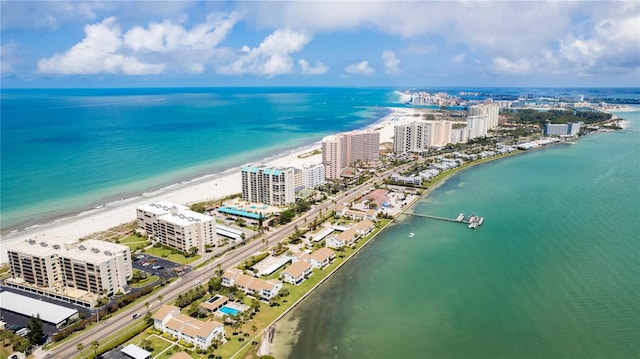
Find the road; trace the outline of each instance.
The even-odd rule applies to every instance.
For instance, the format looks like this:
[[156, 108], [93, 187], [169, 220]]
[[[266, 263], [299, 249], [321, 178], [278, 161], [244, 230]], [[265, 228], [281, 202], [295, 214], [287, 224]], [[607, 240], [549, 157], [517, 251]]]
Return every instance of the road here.
[[[196, 286], [194, 281], [199, 280], [203, 283], [213, 276], [219, 265], [223, 269], [231, 268], [250, 256], [254, 253], [265, 249], [274, 243], [286, 238], [294, 232], [295, 226], [302, 227], [308, 219], [315, 218], [322, 210], [325, 214], [327, 209], [341, 203], [346, 203], [362, 195], [362, 191], [371, 187], [376, 182], [389, 175], [389, 171], [370, 179], [366, 182], [334, 198], [314, 207], [302, 216], [270, 233], [265, 234], [263, 238], [249, 243], [196, 270], [187, 273], [153, 295], [146, 300], [150, 304], [148, 310], [152, 313], [163, 304], [170, 301], [179, 294], [183, 293]], [[104, 339], [121, 329], [127, 327], [132, 321], [132, 316], [137, 313], [144, 314], [147, 309], [143, 302], [134, 306], [121, 311], [104, 322], [100, 322], [89, 330], [67, 341], [54, 349], [50, 353], [52, 357], [61, 358], [70, 358], [78, 354], [76, 346], [81, 343], [87, 348], [94, 339], [101, 343]], [[160, 295], [164, 296], [162, 303], [157, 299]], [[143, 315], [135, 320], [145, 320]]]

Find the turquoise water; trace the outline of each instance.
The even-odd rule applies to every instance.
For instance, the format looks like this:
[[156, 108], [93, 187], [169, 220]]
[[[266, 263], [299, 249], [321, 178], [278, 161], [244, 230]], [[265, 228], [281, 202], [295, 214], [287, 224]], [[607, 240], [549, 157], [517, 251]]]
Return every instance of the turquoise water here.
[[241, 311], [232, 308], [226, 307], [228, 306], [224, 306], [220, 308], [219, 311], [226, 314], [231, 315], [233, 316], [238, 314]]
[[2, 89], [0, 100], [1, 122], [1, 223], [2, 233], [64, 215], [133, 196], [197, 176], [219, 172], [318, 141], [325, 135], [364, 127], [380, 118], [387, 110], [382, 106], [397, 105], [398, 97], [389, 89], [281, 88], [216, 88], [212, 89], [167, 88], [163, 89], [98, 89], [20, 90]]
[[593, 135], [581, 139], [574, 145], [560, 145], [473, 167], [451, 178], [412, 208], [414, 212], [454, 218], [461, 212], [482, 215], [486, 220], [481, 228], [471, 231], [461, 224], [404, 216], [377, 238], [278, 324], [274, 344], [278, 358], [640, 358], [640, 131], [640, 112], [619, 114], [633, 121], [629, 131]]

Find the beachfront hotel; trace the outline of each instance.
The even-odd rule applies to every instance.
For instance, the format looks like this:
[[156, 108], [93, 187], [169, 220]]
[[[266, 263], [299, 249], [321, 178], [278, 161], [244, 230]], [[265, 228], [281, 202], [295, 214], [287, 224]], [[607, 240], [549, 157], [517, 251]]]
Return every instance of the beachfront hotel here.
[[261, 203], [273, 206], [285, 206], [291, 203], [295, 202], [295, 172], [293, 168], [274, 168], [263, 165], [254, 165], [250, 164], [242, 167], [241, 171], [242, 183], [242, 196], [243, 200], [254, 203]]
[[132, 277], [133, 272], [130, 251], [127, 246], [98, 240], [75, 241], [47, 235], [42, 235], [16, 244], [7, 248], [11, 273], [11, 277], [6, 280], [7, 285], [62, 300], [86, 306], [92, 306], [99, 296], [129, 291], [127, 283]]
[[378, 161], [379, 157], [380, 133], [373, 131], [352, 131], [354, 132], [341, 133], [323, 138], [322, 143], [322, 162], [325, 167], [325, 175], [327, 179], [340, 179], [343, 169], [359, 161], [363, 163]]
[[452, 123], [449, 121], [436, 121], [416, 122], [418, 121], [405, 125], [398, 125], [394, 127], [394, 152], [398, 154], [402, 154], [410, 152], [421, 152], [429, 148], [436, 147], [442, 147], [451, 142], [452, 132]]
[[474, 105], [469, 107], [469, 116], [473, 116], [486, 115], [487, 117], [487, 129], [489, 130], [498, 127], [499, 123], [499, 105], [491, 103], [484, 104], [480, 104]]
[[159, 202], [141, 206], [137, 208], [137, 230], [147, 235], [153, 240], [169, 247], [188, 253], [193, 247], [197, 248], [199, 253], [204, 253], [207, 245], [214, 245], [217, 240], [216, 229], [216, 224], [214, 218], [209, 216], [192, 211], [188, 207], [168, 202]]

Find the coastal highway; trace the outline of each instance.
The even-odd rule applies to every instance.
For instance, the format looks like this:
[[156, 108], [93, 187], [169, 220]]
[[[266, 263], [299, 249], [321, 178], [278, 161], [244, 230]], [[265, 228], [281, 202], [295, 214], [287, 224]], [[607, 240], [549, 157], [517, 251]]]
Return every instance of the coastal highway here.
[[[315, 206], [302, 216], [272, 232], [264, 234], [262, 238], [253, 241], [232, 251], [200, 268], [187, 273], [151, 296], [144, 301], [150, 304], [148, 310], [153, 313], [163, 304], [169, 302], [179, 294], [183, 293], [196, 286], [195, 281], [199, 280], [205, 283], [214, 273], [219, 266], [224, 269], [233, 267], [256, 252], [263, 250], [292, 234], [296, 225], [300, 227], [305, 223], [305, 219], [315, 218], [319, 213], [335, 206], [333, 202], [338, 203], [345, 203], [361, 196], [363, 190], [371, 187], [373, 183], [389, 175], [390, 170], [372, 178], [366, 182], [319, 205]], [[91, 342], [95, 340], [102, 344], [106, 338], [124, 328], [133, 321], [132, 316], [137, 313], [142, 315], [137, 321], [144, 320], [144, 314], [147, 309], [143, 302], [119, 312], [107, 320], [100, 322], [89, 330], [67, 341], [48, 352], [51, 357], [62, 358], [70, 358], [78, 354], [77, 344], [82, 343], [85, 348], [89, 347]], [[159, 295], [163, 295], [163, 303], [158, 300]]]

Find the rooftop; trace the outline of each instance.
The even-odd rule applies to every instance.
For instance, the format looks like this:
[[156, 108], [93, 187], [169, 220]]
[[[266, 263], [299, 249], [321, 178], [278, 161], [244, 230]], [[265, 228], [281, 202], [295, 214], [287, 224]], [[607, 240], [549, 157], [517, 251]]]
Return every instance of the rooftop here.
[[63, 322], [68, 318], [78, 313], [77, 309], [73, 309], [36, 299], [10, 292], [4, 291], [0, 293], [0, 308], [27, 316], [35, 316], [39, 314], [41, 319], [45, 322], [56, 324]]

